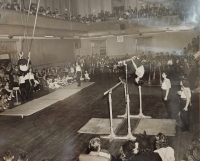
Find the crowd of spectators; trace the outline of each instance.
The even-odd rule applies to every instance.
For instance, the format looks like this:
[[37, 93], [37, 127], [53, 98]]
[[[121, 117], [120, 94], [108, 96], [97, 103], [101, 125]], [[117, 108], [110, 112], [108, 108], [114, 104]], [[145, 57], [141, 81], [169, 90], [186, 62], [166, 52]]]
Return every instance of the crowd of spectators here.
[[[2, 110], [9, 108], [9, 101], [15, 97], [15, 92], [13, 92], [13, 87], [19, 87], [20, 95], [22, 101], [27, 101], [33, 99], [34, 94], [41, 90], [54, 90], [58, 89], [63, 88], [75, 82], [76, 82], [76, 71], [75, 62], [64, 65], [53, 67], [54, 66], [44, 68], [41, 70], [35, 69], [34, 72], [31, 66], [29, 70], [25, 73], [20, 71], [18, 65], [9, 63], [0, 65], [0, 80], [1, 84], [0, 89]], [[169, 75], [175, 73], [178, 75], [184, 74], [188, 76], [192, 72], [197, 70], [197, 63], [192, 55], [200, 48], [196, 44], [198, 41], [198, 36], [192, 40], [192, 45], [188, 45], [188, 47], [183, 49], [182, 55], [175, 53], [162, 52], [153, 54], [149, 51], [146, 55], [144, 52], [138, 54], [138, 56], [142, 62], [146, 71], [144, 77], [144, 81], [148, 81], [149, 75], [151, 75], [157, 71], [168, 71]], [[118, 62], [122, 60], [129, 59], [131, 56], [127, 54], [123, 57], [110, 58], [106, 55], [92, 54], [94, 55], [81, 56], [77, 55], [76, 61], [79, 63], [82, 71], [81, 80], [88, 81], [90, 80], [90, 77], [95, 77], [104, 73], [109, 73], [113, 74], [123, 72], [118, 66], [119, 66]]]
[[151, 161], [149, 160], [156, 161], [175, 161], [175, 154], [174, 150], [169, 144], [168, 138], [163, 134], [159, 133], [155, 136], [151, 138], [146, 136], [146, 135], [145, 131], [144, 134], [140, 134], [136, 136], [136, 141], [125, 141], [118, 150], [118, 154], [114, 155], [107, 150], [102, 148], [100, 138], [97, 137], [92, 139], [89, 141], [88, 152], [85, 154], [80, 154], [78, 160], [81, 161], [87, 161], [89, 160], [94, 161], [98, 160], [109, 161], [141, 161], [139, 160], [147, 161]]
[[[174, 0], [174, 1], [171, 6], [166, 6], [162, 4], [145, 4], [140, 7], [141, 8], [135, 7], [133, 10], [130, 5], [127, 10], [121, 11], [123, 10], [113, 10], [112, 12], [106, 11], [101, 10], [101, 12], [96, 14], [97, 13], [92, 13], [85, 16], [80, 15], [76, 15], [60, 14], [57, 8], [53, 12], [50, 7], [47, 7], [46, 9], [42, 6], [39, 7], [39, 11], [38, 14], [44, 16], [52, 17], [61, 19], [66, 20], [74, 21], [84, 23], [100, 22], [102, 21], [119, 20], [128, 19], [141, 18], [158, 17], [159, 19], [163, 16], [166, 16], [179, 15], [180, 19], [184, 21], [185, 20], [197, 21], [198, 17], [194, 15], [198, 15], [199, 11], [197, 7], [197, 1], [195, 0], [194, 1], [190, 0], [183, 0], [177, 1], [179, 0]], [[14, 1], [13, 3], [0, 2], [1, 9], [6, 9], [20, 11], [28, 13], [28, 9], [24, 7], [18, 3]], [[32, 3], [30, 10], [30, 14], [36, 14], [37, 8], [37, 4]]]
[[190, 54], [189, 55], [194, 53], [198, 53], [196, 52], [199, 51], [199, 34], [196, 38], [195, 36], [190, 43], [188, 43], [187, 47], [184, 47], [183, 52], [184, 55]]
[[[15, 157], [10, 150], [6, 150], [4, 153], [3, 158], [4, 161], [12, 161], [16, 158]], [[24, 153], [20, 153], [17, 158], [17, 161], [28, 161], [28, 157], [26, 153], [22, 152]], [[44, 159], [41, 161], [49, 161], [49, 159]]]

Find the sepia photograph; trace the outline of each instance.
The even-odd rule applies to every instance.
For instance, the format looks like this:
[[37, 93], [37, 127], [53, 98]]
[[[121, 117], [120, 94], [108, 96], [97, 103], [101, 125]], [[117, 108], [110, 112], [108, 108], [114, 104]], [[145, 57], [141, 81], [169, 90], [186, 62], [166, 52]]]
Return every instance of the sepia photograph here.
[[200, 18], [200, 0], [0, 0], [0, 161], [200, 161], [200, 52], [199, 48]]

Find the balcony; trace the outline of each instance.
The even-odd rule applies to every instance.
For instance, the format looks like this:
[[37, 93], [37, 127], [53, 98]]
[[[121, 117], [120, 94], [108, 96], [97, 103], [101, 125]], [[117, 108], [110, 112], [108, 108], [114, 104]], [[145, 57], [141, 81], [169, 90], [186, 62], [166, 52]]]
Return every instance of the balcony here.
[[[150, 18], [145, 18], [122, 20], [108, 21], [102, 22], [98, 22], [86, 24], [58, 19], [50, 17], [38, 15], [37, 23], [36, 27], [35, 36], [38, 37], [50, 36], [59, 37], [65, 37], [74, 38], [74, 36], [84, 37], [109, 35], [110, 34], [117, 35], [126, 34], [130, 34], [154, 32], [162, 32], [168, 30], [182, 30], [180, 29], [188, 30], [192, 28], [190, 24], [184, 24], [183, 26], [178, 16], [165, 16], [160, 19], [156, 17]], [[25, 24], [28, 14], [26, 13], [9, 10], [0, 10], [0, 35], [5, 35], [24, 36]], [[31, 37], [35, 20], [35, 15], [29, 15], [27, 26], [27, 35]], [[189, 27], [186, 26], [189, 25]]]
[[[85, 34], [87, 33], [87, 26], [84, 24], [76, 22], [67, 21], [45, 16], [38, 15], [35, 34], [37, 36], [43, 36], [47, 35], [60, 36], [74, 36], [74, 33]], [[15, 35], [23, 35], [24, 33], [25, 24], [28, 14], [26, 13], [9, 10], [1, 10], [0, 13], [1, 16], [0, 21], [0, 34]], [[33, 28], [35, 20], [35, 15], [29, 15], [28, 21], [27, 28], [28, 35], [32, 35]]]
[[180, 25], [181, 22], [178, 16], [176, 15], [174, 16], [165, 16], [160, 19], [156, 18], [158, 17], [146, 18], [133, 19], [125, 20], [109, 21], [109, 24], [108, 21], [104, 22], [100, 22], [92, 23], [88, 24], [88, 31], [108, 30], [120, 30], [120, 25], [124, 24], [125, 25], [125, 29], [133, 28], [150, 27], [161, 27], [165, 26]]

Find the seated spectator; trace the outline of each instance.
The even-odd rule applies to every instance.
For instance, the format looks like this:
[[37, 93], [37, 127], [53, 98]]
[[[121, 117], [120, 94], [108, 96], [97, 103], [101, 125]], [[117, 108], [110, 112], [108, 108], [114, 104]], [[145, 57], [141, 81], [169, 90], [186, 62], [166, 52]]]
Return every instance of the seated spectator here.
[[154, 152], [158, 153], [162, 159], [162, 161], [175, 161], [174, 153], [174, 149], [169, 146], [168, 144], [168, 140], [164, 134], [160, 133], [158, 134], [157, 134], [155, 138], [156, 140], [155, 144], [156, 150]]
[[16, 161], [28, 161], [27, 155], [25, 153], [21, 153], [18, 157], [18, 160]]
[[30, 14], [36, 14], [37, 9], [37, 5], [33, 3], [32, 2], [30, 10]]
[[4, 152], [3, 159], [5, 161], [12, 161], [14, 159], [14, 155], [12, 154], [10, 150], [8, 150]]
[[6, 9], [7, 5], [6, 2], [3, 2], [1, 5], [1, 9]]
[[5, 9], [11, 10], [11, 5], [8, 3]]
[[41, 88], [41, 87], [40, 83], [36, 80], [34, 80], [34, 86], [33, 91], [36, 92], [40, 90]]
[[44, 75], [41, 80], [42, 89], [44, 90], [48, 90], [49, 89], [47, 79], [48, 76]]
[[56, 10], [52, 13], [53, 15], [53, 17], [58, 18], [59, 18], [59, 16], [58, 9], [54, 9]]
[[6, 84], [4, 88], [6, 90], [9, 92], [10, 92], [10, 97], [16, 97], [13, 95], [13, 91], [10, 87], [9, 82], [6, 82]]
[[51, 79], [48, 75], [46, 79], [48, 80], [46, 80], [47, 82], [48, 88], [51, 89], [55, 89], [55, 88], [52, 78]]
[[15, 65], [13, 70], [12, 71], [13, 76], [15, 74], [16, 75], [20, 75], [20, 71], [17, 65]]
[[90, 153], [88, 154], [83, 154], [79, 155], [79, 161], [89, 161], [87, 160], [94, 161], [100, 161], [100, 160], [104, 161], [104, 160], [106, 161], [107, 159], [107, 161], [111, 159], [111, 155], [109, 154], [107, 150], [105, 150], [101, 149], [101, 143], [100, 138], [96, 138], [98, 137], [91, 139], [89, 143], [89, 147]]
[[49, 6], [46, 10], [46, 15], [49, 15], [50, 17], [51, 13], [50, 8]]
[[74, 81], [73, 77], [70, 77], [68, 74], [65, 78], [65, 79], [69, 85], [73, 83]]
[[64, 87], [65, 85], [62, 81], [59, 75], [57, 75], [57, 76], [54, 80], [54, 81], [56, 84], [57, 85], [61, 87]]
[[42, 15], [43, 13], [44, 11], [45, 13], [44, 7], [42, 6], [40, 6], [38, 12], [38, 14]]
[[89, 75], [87, 71], [85, 71], [84, 78], [85, 82], [86, 80], [90, 80], [90, 79]]
[[120, 147], [119, 154], [117, 157], [117, 160], [120, 161], [131, 161], [135, 156], [138, 152], [138, 143], [136, 142], [130, 141], [130, 140], [126, 142]]
[[14, 5], [14, 10], [16, 11], [20, 11], [20, 9], [19, 5], [15, 4]]
[[11, 91], [10, 93], [7, 89], [6, 90], [4, 85], [3, 85], [1, 85], [0, 88], [0, 94], [1, 96], [5, 96], [6, 99], [11, 100]]

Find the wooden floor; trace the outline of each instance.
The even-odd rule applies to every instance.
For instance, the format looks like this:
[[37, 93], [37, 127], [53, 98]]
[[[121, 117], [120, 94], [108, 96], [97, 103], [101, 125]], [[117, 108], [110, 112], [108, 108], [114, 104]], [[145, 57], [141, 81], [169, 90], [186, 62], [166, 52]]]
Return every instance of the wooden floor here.
[[[92, 117], [97, 118], [109, 118], [108, 103], [108, 98], [103, 96], [103, 93], [118, 82], [118, 76], [113, 74], [104, 74], [91, 80], [96, 82], [96, 83], [74, 95], [47, 108], [35, 114], [25, 118], [17, 117], [12, 117], [0, 116], [0, 155], [2, 155], [4, 151], [8, 149], [12, 151], [16, 158], [20, 152], [26, 152], [30, 161], [40, 161], [46, 158], [50, 159], [52, 161], [75, 161], [80, 153], [85, 153], [88, 145], [88, 141], [96, 135], [86, 134], [80, 134], [76, 132], [89, 121]], [[187, 148], [191, 141], [195, 139], [197, 133], [198, 115], [199, 104], [198, 95], [192, 95], [192, 105], [190, 114], [191, 128], [190, 132], [181, 133], [178, 125], [177, 128], [177, 132], [175, 137], [170, 137], [170, 144], [175, 150], [176, 160], [184, 159], [184, 155]], [[142, 87], [143, 110], [145, 115], [149, 115], [155, 118], [164, 118], [166, 115], [166, 110], [163, 105], [161, 95], [160, 87]], [[116, 119], [116, 115], [124, 114], [125, 107], [123, 86], [121, 84], [113, 93], [113, 114]], [[138, 90], [135, 85], [130, 83], [129, 86], [131, 114], [138, 114], [139, 110], [139, 105]], [[107, 140], [102, 140], [102, 147], [109, 150], [110, 154], [117, 155], [119, 148], [124, 141], [115, 140], [111, 142]], [[178, 120], [178, 97], [175, 92], [180, 88], [177, 86], [173, 86], [171, 92], [173, 96], [172, 103], [172, 117]], [[127, 132], [126, 124], [123, 124], [117, 133], [125, 135]], [[132, 121], [132, 129], [135, 125], [135, 121]]]

